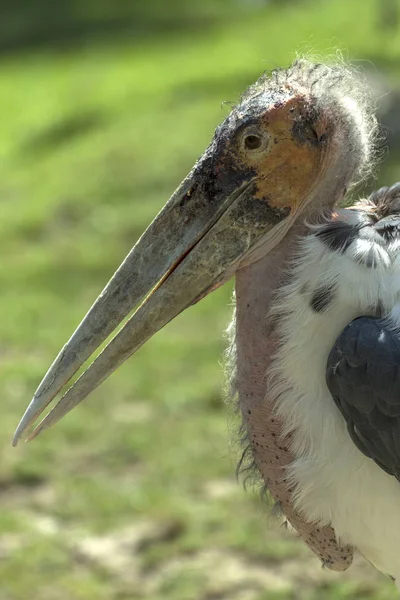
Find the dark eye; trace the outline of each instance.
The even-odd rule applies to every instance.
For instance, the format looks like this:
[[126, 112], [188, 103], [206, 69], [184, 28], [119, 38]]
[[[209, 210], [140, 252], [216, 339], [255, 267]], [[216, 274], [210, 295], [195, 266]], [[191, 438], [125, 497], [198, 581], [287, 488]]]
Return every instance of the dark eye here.
[[262, 144], [262, 139], [258, 136], [254, 134], [249, 134], [251, 135], [247, 135], [244, 139], [244, 144], [246, 149], [251, 150], [255, 150], [260, 148]]
[[257, 127], [253, 126], [250, 126], [242, 133], [241, 138], [241, 145], [245, 152], [254, 153], [258, 153], [264, 151], [267, 147], [269, 138], [267, 132], [261, 130]]

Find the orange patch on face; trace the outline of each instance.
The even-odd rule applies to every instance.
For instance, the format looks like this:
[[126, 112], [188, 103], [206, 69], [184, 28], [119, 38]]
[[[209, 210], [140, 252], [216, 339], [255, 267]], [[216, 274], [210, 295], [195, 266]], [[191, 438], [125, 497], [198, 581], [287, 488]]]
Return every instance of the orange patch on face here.
[[284, 105], [268, 110], [265, 115], [263, 124], [270, 137], [269, 151], [260, 157], [254, 166], [258, 174], [257, 191], [255, 197], [268, 199], [270, 206], [280, 208], [287, 207], [296, 208], [308, 194], [321, 172], [321, 165], [326, 150], [324, 124], [320, 122], [311, 123], [310, 114], [310, 101], [303, 96], [297, 96], [284, 103]]

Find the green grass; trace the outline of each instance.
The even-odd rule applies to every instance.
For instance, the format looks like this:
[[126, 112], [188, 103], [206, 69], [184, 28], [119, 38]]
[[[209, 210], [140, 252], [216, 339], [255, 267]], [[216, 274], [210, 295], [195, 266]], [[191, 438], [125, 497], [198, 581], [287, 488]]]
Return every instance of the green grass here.
[[[279, 600], [388, 599], [396, 597], [390, 582], [357, 569], [344, 577], [320, 573], [318, 564], [298, 540], [281, 532], [270, 520], [257, 495], [243, 492], [233, 479], [237, 452], [230, 445], [230, 429], [235, 429], [221, 399], [221, 357], [224, 347], [222, 332], [230, 320], [231, 285], [226, 286], [176, 319], [59, 425], [30, 445], [11, 449], [11, 436], [22, 412], [47, 367], [119, 263], [205, 147], [215, 127], [230, 110], [221, 101], [234, 100], [264, 69], [288, 64], [298, 51], [332, 52], [339, 45], [348, 57], [373, 61], [398, 76], [400, 34], [377, 31], [376, 2], [320, 1], [252, 9], [200, 31], [105, 43], [99, 40], [61, 54], [47, 50], [3, 56], [0, 65], [0, 154], [2, 173], [0, 184], [0, 312], [1, 460], [0, 469], [0, 600], [39, 600], [147, 598], [154, 600], [230, 599]], [[267, 582], [263, 572], [279, 573], [287, 587]], [[240, 565], [243, 573], [239, 584], [233, 575]], [[96, 546], [96, 553], [84, 546], [85, 539]]]

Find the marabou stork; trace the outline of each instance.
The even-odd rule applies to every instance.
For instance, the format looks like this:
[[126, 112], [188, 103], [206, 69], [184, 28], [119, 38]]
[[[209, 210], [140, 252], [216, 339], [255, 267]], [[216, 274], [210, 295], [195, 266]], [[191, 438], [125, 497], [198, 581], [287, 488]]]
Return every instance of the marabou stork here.
[[236, 308], [232, 334], [232, 385], [241, 411], [248, 447], [244, 454], [252, 463], [287, 519], [327, 567], [339, 571], [349, 567], [355, 547], [380, 570], [394, 578], [400, 577], [400, 349], [400, 186], [384, 188], [349, 209], [336, 208], [348, 190], [370, 168], [376, 137], [376, 122], [363, 85], [344, 65], [330, 67], [298, 59], [289, 69], [276, 71], [253, 84], [221, 125], [201, 158], [125, 259], [49, 369], [16, 430], [14, 444], [119, 323], [136, 307], [136, 312], [30, 435], [34, 436], [57, 421], [82, 400], [166, 323], [232, 277], [236, 277]]

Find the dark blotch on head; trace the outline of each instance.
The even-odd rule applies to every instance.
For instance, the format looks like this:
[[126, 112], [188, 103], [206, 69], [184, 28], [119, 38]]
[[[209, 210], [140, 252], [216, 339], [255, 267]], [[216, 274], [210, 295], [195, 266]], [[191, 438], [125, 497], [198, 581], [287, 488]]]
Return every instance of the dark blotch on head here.
[[317, 289], [314, 293], [310, 301], [310, 305], [313, 310], [318, 313], [322, 312], [328, 308], [329, 304], [333, 301], [335, 294], [336, 288], [336, 284], [332, 284], [331, 286], [322, 287]]
[[301, 116], [295, 120], [292, 129], [293, 138], [300, 144], [308, 143], [312, 146], [318, 146], [326, 141], [326, 135], [319, 137], [314, 125], [318, 122], [318, 111], [313, 107], [309, 107], [307, 114]]
[[316, 236], [332, 250], [344, 253], [350, 245], [358, 236], [359, 227], [341, 221], [335, 221], [317, 231]]

